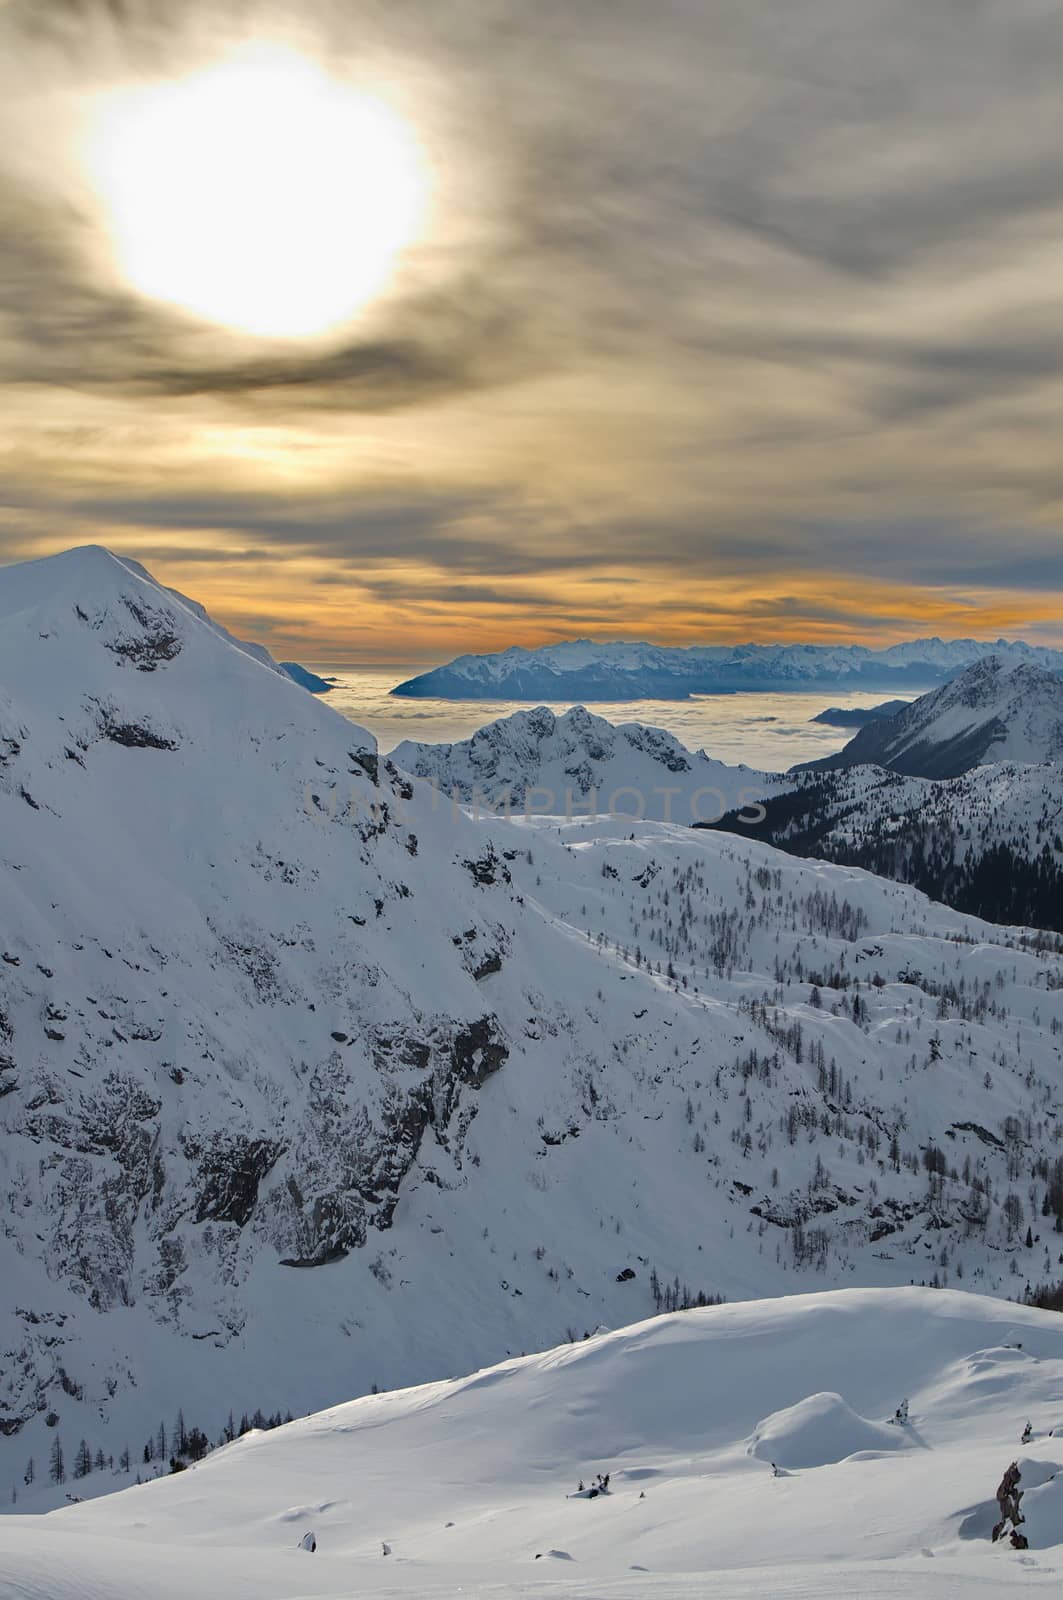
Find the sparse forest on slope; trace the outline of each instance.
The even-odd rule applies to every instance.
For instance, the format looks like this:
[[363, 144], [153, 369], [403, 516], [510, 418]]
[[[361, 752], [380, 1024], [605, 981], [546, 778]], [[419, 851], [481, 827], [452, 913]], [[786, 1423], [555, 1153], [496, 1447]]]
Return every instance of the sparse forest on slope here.
[[911, 884], [934, 899], [993, 922], [1063, 931], [1063, 767], [1057, 764], [1022, 766], [1004, 764], [977, 768], [962, 777], [942, 782], [904, 777], [876, 768], [855, 768], [837, 773], [805, 774], [791, 792], [764, 798], [762, 821], [749, 821], [749, 813], [732, 812], [718, 824], [721, 829], [764, 841], [793, 854], [864, 868], [878, 875]]

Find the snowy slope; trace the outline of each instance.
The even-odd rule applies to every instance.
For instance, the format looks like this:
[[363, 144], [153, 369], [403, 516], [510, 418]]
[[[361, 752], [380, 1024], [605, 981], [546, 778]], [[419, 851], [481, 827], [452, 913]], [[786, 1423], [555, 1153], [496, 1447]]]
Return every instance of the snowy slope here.
[[[734, 1597], [905, 1596], [923, 1600], [1057, 1593], [1063, 1550], [1063, 1441], [1049, 1431], [1063, 1426], [1063, 1323], [1057, 1315], [950, 1291], [901, 1289], [805, 1295], [667, 1316], [446, 1383], [343, 1404], [273, 1433], [248, 1435], [182, 1474], [47, 1516], [5, 1518], [0, 1545], [0, 1595], [6, 1600], [180, 1600], [194, 1592], [243, 1600], [416, 1596], [582, 1600], [699, 1600], [708, 1593]], [[1028, 1550], [990, 1541], [998, 1480], [1019, 1460]], [[608, 1472], [609, 1492], [591, 1499], [576, 1490]], [[889, 1424], [904, 1399], [911, 1405], [908, 1426]], [[298, 1547], [308, 1533], [317, 1541], [314, 1555]]]
[[715, 761], [703, 752], [690, 752], [668, 731], [635, 723], [614, 725], [579, 706], [559, 716], [543, 706], [486, 724], [470, 739], [452, 744], [400, 743], [391, 754], [397, 766], [435, 785], [442, 794], [500, 810], [505, 804], [535, 814], [572, 814], [594, 806], [603, 814], [629, 815], [678, 823], [714, 819], [780, 789], [794, 786], [792, 781]]
[[820, 685], [850, 688], [926, 687], [946, 680], [992, 652], [1013, 665], [1030, 663], [1063, 673], [1063, 651], [1003, 640], [991, 642], [931, 638], [899, 644], [875, 652], [867, 647], [810, 644], [664, 647], [644, 643], [572, 641], [531, 650], [515, 646], [495, 655], [466, 655], [401, 684], [393, 691], [396, 695], [453, 699], [499, 699], [573, 702], [651, 698], [684, 699], [692, 694], [747, 689], [805, 688]]
[[[1010, 1290], [1052, 1274], [1056, 1251], [1040, 1210], [1060, 1148], [1063, 959], [1043, 942], [977, 923], [859, 872], [797, 861], [753, 842], [650, 823], [479, 822], [375, 756], [369, 738], [137, 570], [91, 549], [0, 572], [0, 1334], [0, 1483], [21, 1483], [30, 1456], [43, 1473], [52, 1443], [134, 1453], [179, 1410], [217, 1440], [229, 1409], [304, 1412], [371, 1388], [435, 1378], [641, 1316], [698, 1292], [748, 1296], [823, 1284], [941, 1279]], [[86, 1479], [88, 1493], [114, 1485], [108, 1470]]]
[[978, 765], [999, 762], [1063, 762], [1063, 679], [1044, 667], [1027, 662], [1016, 665], [999, 653], [973, 664], [953, 681], [909, 704], [893, 718], [865, 726], [841, 752], [795, 770], [820, 771], [873, 763], [906, 775], [939, 778], [955, 777]]

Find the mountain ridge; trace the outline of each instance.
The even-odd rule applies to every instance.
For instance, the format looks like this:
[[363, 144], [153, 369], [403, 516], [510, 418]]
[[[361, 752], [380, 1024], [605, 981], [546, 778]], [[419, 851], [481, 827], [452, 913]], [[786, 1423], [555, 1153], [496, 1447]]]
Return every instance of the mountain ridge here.
[[791, 780], [742, 766], [730, 766], [708, 756], [704, 750], [692, 752], [668, 731], [639, 723], [613, 724], [578, 705], [558, 716], [543, 705], [484, 725], [467, 740], [440, 744], [404, 741], [390, 753], [397, 766], [432, 784], [457, 801], [496, 810], [508, 806], [543, 814], [566, 814], [594, 807], [602, 812], [683, 823], [720, 815], [735, 806], [746, 805], [789, 785]]
[[400, 696], [557, 702], [616, 701], [647, 698], [686, 699], [692, 695], [749, 690], [819, 688], [877, 689], [926, 689], [942, 682], [994, 651], [1016, 664], [1027, 660], [1063, 674], [1063, 650], [1029, 645], [1022, 641], [943, 640], [933, 637], [884, 647], [797, 644], [669, 647], [637, 642], [570, 641], [531, 649], [515, 646], [495, 654], [463, 656], [399, 684], [391, 693]]
[[795, 766], [793, 772], [832, 771], [851, 766], [877, 765], [910, 777], [955, 778], [977, 766], [1001, 761], [1032, 762], [1063, 761], [1063, 678], [1033, 662], [1013, 663], [998, 654], [976, 661], [948, 683], [905, 706], [893, 717], [878, 719], [864, 726], [838, 754]]

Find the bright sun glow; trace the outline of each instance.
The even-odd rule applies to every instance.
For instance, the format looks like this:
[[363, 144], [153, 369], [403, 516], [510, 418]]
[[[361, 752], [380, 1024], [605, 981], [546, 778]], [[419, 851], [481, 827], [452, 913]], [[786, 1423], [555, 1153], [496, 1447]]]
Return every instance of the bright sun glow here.
[[120, 270], [130, 283], [148, 297], [175, 304], [214, 322], [257, 335], [286, 337], [315, 335], [347, 320], [385, 286], [400, 252], [421, 228], [428, 198], [423, 153], [407, 124], [383, 103], [329, 76], [307, 58], [287, 50], [257, 48], [178, 82], [110, 95], [86, 145], [90, 174], [107, 207]]

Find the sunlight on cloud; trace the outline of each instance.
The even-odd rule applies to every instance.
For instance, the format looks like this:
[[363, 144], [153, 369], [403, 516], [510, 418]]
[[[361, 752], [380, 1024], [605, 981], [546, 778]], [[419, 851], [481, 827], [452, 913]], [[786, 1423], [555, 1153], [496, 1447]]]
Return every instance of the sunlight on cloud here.
[[147, 297], [177, 305], [213, 322], [260, 336], [295, 337], [320, 334], [349, 320], [386, 285], [398, 256], [423, 227], [429, 201], [425, 158], [411, 129], [384, 103], [328, 75], [308, 58], [286, 49], [260, 46], [240, 51], [225, 61], [180, 80], [106, 95], [86, 145], [85, 162], [105, 205], [118, 266], [130, 284]]

